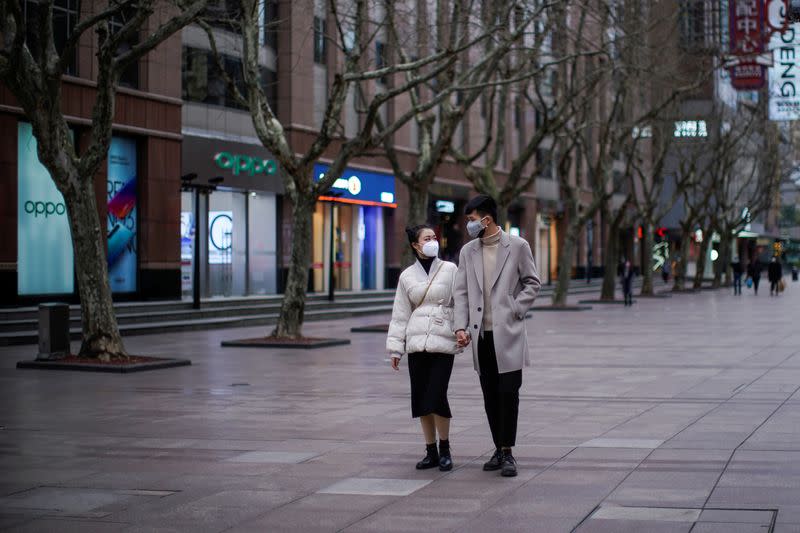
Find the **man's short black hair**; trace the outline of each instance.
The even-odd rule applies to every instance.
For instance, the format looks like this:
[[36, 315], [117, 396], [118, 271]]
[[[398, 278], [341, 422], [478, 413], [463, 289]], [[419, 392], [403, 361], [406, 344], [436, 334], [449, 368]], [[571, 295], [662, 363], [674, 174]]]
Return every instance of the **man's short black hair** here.
[[494, 223], [497, 223], [497, 203], [491, 196], [485, 195], [478, 195], [470, 200], [466, 205], [464, 209], [464, 214], [468, 215], [475, 211], [482, 216], [491, 216]]

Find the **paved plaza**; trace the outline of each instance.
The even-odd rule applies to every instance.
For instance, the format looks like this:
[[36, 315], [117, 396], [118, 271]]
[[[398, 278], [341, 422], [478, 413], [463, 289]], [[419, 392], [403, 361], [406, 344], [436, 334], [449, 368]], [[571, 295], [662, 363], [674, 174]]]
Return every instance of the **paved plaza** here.
[[126, 345], [133, 354], [190, 357], [193, 366], [131, 375], [117, 375], [14, 369], [16, 361], [34, 356], [35, 346], [0, 348], [0, 530], [19, 532], [233, 532], [400, 531], [660, 532], [727, 533], [800, 532], [800, 283], [790, 283], [782, 297], [770, 298], [767, 286], [757, 298], [749, 290], [737, 298], [725, 290], [639, 300], [632, 308], [609, 304], [581, 312], [534, 312], [527, 325], [535, 365], [524, 372], [517, 455], [521, 475], [510, 479], [480, 469], [492, 451], [478, 380], [468, 356], [457, 357], [450, 388], [453, 422], [451, 438], [456, 469], [447, 473], [413, 469], [425, 451], [417, 422], [410, 418], [408, 368], [393, 374], [384, 358], [384, 334], [350, 334], [351, 326], [388, 322], [388, 315], [306, 324], [308, 335], [352, 338], [352, 345], [311, 351], [220, 347], [220, 341], [262, 334], [265, 327], [130, 337]]

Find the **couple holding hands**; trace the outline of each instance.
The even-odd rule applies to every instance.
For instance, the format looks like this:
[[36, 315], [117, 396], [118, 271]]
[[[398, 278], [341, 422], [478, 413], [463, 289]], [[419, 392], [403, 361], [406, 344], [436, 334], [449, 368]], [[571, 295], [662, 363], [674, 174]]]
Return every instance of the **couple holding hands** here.
[[438, 243], [434, 230], [427, 224], [405, 229], [417, 260], [400, 274], [387, 341], [393, 369], [398, 371], [401, 358], [407, 353], [411, 387], [412, 416], [420, 419], [426, 443], [426, 456], [416, 465], [417, 469], [438, 468], [445, 472], [454, 468], [449, 440], [450, 412], [447, 391], [455, 355], [471, 345], [474, 367], [478, 373], [495, 452], [482, 468], [487, 471], [500, 470], [503, 477], [517, 476], [517, 465], [512, 453], [516, 437], [522, 368], [531, 364], [524, 321], [526, 313], [533, 304], [541, 285], [529, 245], [524, 239], [505, 233], [497, 224], [497, 204], [490, 196], [481, 195], [472, 199], [465, 208], [467, 231], [473, 240], [462, 247], [458, 265], [438, 259]]

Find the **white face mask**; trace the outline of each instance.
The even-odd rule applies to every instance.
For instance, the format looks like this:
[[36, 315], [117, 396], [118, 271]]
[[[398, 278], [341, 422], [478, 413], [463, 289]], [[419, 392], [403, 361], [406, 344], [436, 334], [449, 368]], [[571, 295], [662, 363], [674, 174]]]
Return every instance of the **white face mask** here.
[[426, 257], [434, 258], [438, 256], [439, 249], [439, 245], [438, 241], [433, 240], [431, 241], [426, 241], [422, 247], [422, 252]]

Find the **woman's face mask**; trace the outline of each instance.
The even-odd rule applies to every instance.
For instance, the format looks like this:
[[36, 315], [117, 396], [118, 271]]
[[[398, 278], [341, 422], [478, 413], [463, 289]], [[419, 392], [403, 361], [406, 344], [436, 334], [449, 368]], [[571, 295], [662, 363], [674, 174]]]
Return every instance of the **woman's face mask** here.
[[466, 227], [467, 231], [470, 237], [474, 238], [478, 237], [482, 235], [486, 228], [482, 223], [483, 218], [476, 220], [468, 220]]
[[439, 248], [439, 244], [437, 240], [432, 240], [424, 243], [421, 250], [422, 250], [423, 255], [430, 258], [434, 258], [438, 256]]

